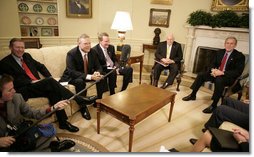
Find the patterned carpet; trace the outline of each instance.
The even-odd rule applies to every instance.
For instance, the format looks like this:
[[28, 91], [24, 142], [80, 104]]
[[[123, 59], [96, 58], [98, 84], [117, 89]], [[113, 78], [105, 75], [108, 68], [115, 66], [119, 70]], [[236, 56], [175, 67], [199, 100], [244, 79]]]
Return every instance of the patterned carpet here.
[[76, 145], [68, 150], [66, 150], [64, 151], [71, 152], [109, 152], [105, 147], [98, 143], [90, 139], [77, 135], [66, 133], [58, 133], [57, 136], [61, 141], [64, 140], [68, 139], [69, 140], [73, 140], [76, 144]]

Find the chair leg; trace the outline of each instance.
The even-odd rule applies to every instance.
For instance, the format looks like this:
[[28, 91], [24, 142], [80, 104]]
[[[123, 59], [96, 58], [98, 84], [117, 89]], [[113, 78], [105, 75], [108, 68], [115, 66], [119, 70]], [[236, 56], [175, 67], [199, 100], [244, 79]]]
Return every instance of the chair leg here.
[[179, 87], [181, 82], [181, 75], [180, 75], [176, 77], [177, 82], [177, 86], [176, 91], [180, 91]]

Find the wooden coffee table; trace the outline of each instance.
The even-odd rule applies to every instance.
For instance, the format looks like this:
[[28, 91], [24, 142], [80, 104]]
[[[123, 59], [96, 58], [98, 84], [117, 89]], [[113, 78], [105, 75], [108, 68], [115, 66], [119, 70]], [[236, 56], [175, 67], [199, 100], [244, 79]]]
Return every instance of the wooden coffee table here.
[[159, 88], [147, 84], [143, 84], [136, 87], [132, 88], [126, 90], [99, 100], [97, 100], [97, 133], [100, 134], [100, 112], [103, 111], [109, 114], [130, 126], [129, 129], [129, 152], [131, 152], [132, 148], [134, 130], [134, 126], [170, 102], [169, 109], [169, 117], [168, 121], [170, 122], [174, 105], [176, 92], [172, 92]]

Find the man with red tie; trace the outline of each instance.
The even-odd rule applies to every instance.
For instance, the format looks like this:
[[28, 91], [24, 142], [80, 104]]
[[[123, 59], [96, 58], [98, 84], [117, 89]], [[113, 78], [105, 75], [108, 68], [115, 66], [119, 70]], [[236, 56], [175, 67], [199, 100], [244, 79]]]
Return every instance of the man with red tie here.
[[219, 100], [222, 95], [225, 85], [226, 86], [232, 85], [235, 80], [241, 75], [244, 69], [245, 64], [245, 56], [234, 48], [237, 46], [237, 39], [234, 37], [227, 37], [224, 44], [225, 49], [222, 49], [217, 52], [215, 58], [210, 67], [209, 71], [201, 72], [198, 74], [194, 82], [191, 87], [192, 91], [192, 93], [182, 99], [183, 101], [196, 100], [196, 94], [201, 86], [202, 86], [204, 82], [208, 81], [212, 81], [215, 85], [214, 93], [213, 94], [212, 98], [213, 102], [210, 106], [203, 110], [204, 113], [212, 113], [217, 106], [217, 104]]
[[[54, 105], [59, 101], [64, 99], [68, 99], [73, 96], [73, 93], [64, 87], [58, 82], [54, 79], [52, 77], [50, 73], [46, 67], [42, 64], [34, 59], [32, 57], [29, 53], [25, 53], [25, 44], [20, 38], [14, 38], [10, 40], [9, 46], [11, 53], [0, 61], [0, 74], [7, 74], [11, 75], [14, 79], [14, 84], [15, 90], [19, 93], [21, 93], [24, 99], [40, 97], [48, 97], [50, 105]], [[56, 112], [56, 114], [59, 124], [59, 129], [65, 129], [71, 132], [75, 132], [80, 131], [78, 127], [74, 126], [67, 121], [68, 118], [64, 110], [60, 110]], [[83, 111], [86, 111], [86, 119], [91, 119], [89, 112], [86, 106], [90, 101], [86, 100], [79, 96], [73, 98], [80, 106]], [[45, 77], [44, 79], [40, 79], [39, 73]]]

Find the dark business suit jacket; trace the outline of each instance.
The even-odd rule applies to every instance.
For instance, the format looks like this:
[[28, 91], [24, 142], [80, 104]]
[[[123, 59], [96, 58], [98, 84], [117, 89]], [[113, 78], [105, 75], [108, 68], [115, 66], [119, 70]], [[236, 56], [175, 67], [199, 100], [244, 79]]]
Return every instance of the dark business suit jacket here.
[[[119, 74], [122, 75], [123, 75], [123, 85], [122, 90], [125, 90], [130, 82], [132, 82], [133, 70], [131, 67], [126, 67], [124, 68], [120, 68], [119, 70]], [[102, 49], [98, 43], [97, 45], [92, 48], [95, 50], [96, 50], [98, 57], [100, 63], [105, 73], [109, 72], [108, 68], [107, 70], [107, 65], [106, 58]], [[107, 49], [108, 54], [114, 64], [114, 66], [118, 67], [119, 65], [119, 64], [116, 57], [115, 51], [115, 47], [113, 45], [109, 45], [109, 47]], [[116, 87], [116, 81], [117, 73], [115, 72], [109, 76], [109, 86], [111, 86], [110, 89], [112, 90], [114, 89], [111, 89]]]
[[[224, 74], [225, 77], [230, 78], [234, 80], [241, 75], [244, 69], [245, 65], [245, 56], [240, 52], [234, 49], [228, 59], [226, 65], [225, 69]], [[218, 51], [214, 60], [212, 64], [211, 68], [216, 68], [218, 69], [220, 67], [221, 63], [222, 60], [226, 51], [225, 49], [222, 49]]]
[[[84, 62], [80, 51], [78, 46], [69, 51], [67, 54], [66, 63], [66, 68], [63, 75], [62, 79], [63, 81], [67, 81], [80, 78], [84, 80], [86, 80], [87, 73], [86, 75], [84, 72]], [[88, 54], [88, 74], [92, 74], [96, 71], [102, 73], [102, 69], [98, 60], [96, 52], [95, 52], [92, 48]]]
[[[172, 46], [170, 54], [170, 59], [175, 61], [176, 64], [179, 64], [183, 57], [182, 48], [181, 49], [181, 44], [177, 43], [179, 42], [174, 41], [172, 45]], [[158, 45], [155, 55], [156, 60], [160, 61], [162, 58], [166, 58], [167, 48], [167, 41], [163, 41], [165, 42], [162, 42]]]
[[[78, 92], [82, 90], [86, 87], [86, 83], [84, 83], [91, 80], [86, 80], [86, 78], [87, 74], [84, 71], [84, 62], [80, 51], [78, 46], [69, 51], [67, 54], [66, 61], [66, 68], [64, 72], [62, 77], [61, 77], [60, 81], [68, 81], [69, 83], [74, 85], [76, 89], [76, 92]], [[89, 53], [88, 51], [88, 74], [92, 74], [96, 71], [103, 73], [103, 72], [96, 54], [95, 50], [91, 49]], [[97, 94], [100, 99], [101, 97], [103, 92], [108, 90], [107, 89], [105, 85], [104, 86], [105, 82], [103, 79], [96, 84], [97, 90]], [[86, 90], [84, 94], [86, 95]]]
[[[161, 71], [164, 69], [169, 69], [170, 72], [167, 79], [165, 83], [167, 83], [170, 85], [172, 85], [176, 76], [178, 72], [178, 69], [180, 69], [181, 63], [180, 63], [183, 57], [182, 49], [180, 44], [178, 42], [174, 41], [172, 44], [170, 55], [169, 57], [170, 59], [175, 61], [175, 63], [174, 64], [170, 64], [166, 67], [162, 66], [159, 64], [155, 62], [153, 69], [154, 80], [158, 81], [160, 77]], [[159, 61], [163, 58], [166, 58], [167, 48], [167, 41], [162, 41], [164, 42], [159, 43], [155, 54], [155, 58], [158, 62]]]
[[[22, 57], [25, 62], [34, 76], [38, 79], [40, 79], [39, 74], [40, 73], [46, 78], [39, 81], [35, 83], [32, 83], [32, 80], [26, 74], [22, 67], [18, 64], [11, 54], [7, 56], [0, 61], [0, 71], [1, 73], [5, 73], [11, 75], [14, 79], [14, 86], [17, 92], [22, 94], [23, 98], [26, 100], [29, 98], [43, 97], [47, 97], [49, 99], [50, 105], [53, 105], [59, 101], [63, 99], [67, 99], [71, 97], [73, 94], [68, 90], [64, 87], [60, 85], [57, 81], [52, 78], [50, 73], [46, 67], [44, 65], [37, 61], [33, 59], [31, 55], [28, 53], [24, 53]], [[60, 125], [64, 124], [67, 119], [67, 114], [66, 116], [65, 110], [60, 110], [56, 112], [56, 115], [58, 119]]]
[[[0, 72], [8, 74], [14, 77], [14, 85], [16, 89], [19, 89], [21, 87], [23, 87], [30, 84], [31, 83], [31, 79], [26, 74], [22, 67], [18, 64], [11, 54], [7, 56], [0, 61]], [[34, 76], [38, 79], [40, 79], [39, 74], [40, 73], [45, 77], [50, 77], [51, 75], [47, 68], [46, 69], [45, 65], [33, 59], [31, 55], [28, 53], [24, 53], [23, 55], [23, 59], [27, 65]]]
[[[191, 90], [192, 88], [194, 92], [197, 92], [204, 82], [209, 81], [211, 81], [215, 83], [215, 87], [214, 92], [212, 97], [213, 101], [212, 105], [217, 105], [218, 102], [220, 98], [223, 93], [224, 87], [227, 86], [232, 85], [236, 79], [238, 77], [241, 75], [244, 69], [245, 63], [245, 56], [240, 52], [234, 49], [228, 59], [226, 65], [224, 73], [224, 75], [216, 77], [215, 78], [211, 76], [211, 69], [207, 70], [209, 71], [200, 72], [193, 83], [191, 87]], [[212, 63], [210, 68], [214, 68], [218, 69], [220, 67], [221, 63], [222, 60], [226, 51], [225, 49], [220, 49], [216, 54], [216, 55]]]
[[[97, 44], [97, 45], [92, 48], [97, 52], [97, 53], [100, 64], [102, 67], [104, 72], [105, 70], [106, 72], [107, 66], [107, 64], [106, 59], [104, 55], [104, 53], [99, 44]], [[115, 51], [115, 49], [113, 45], [109, 45], [109, 47], [107, 49], [108, 54], [112, 61], [113, 61], [115, 67], [116, 66], [118, 65], [116, 56]]]

